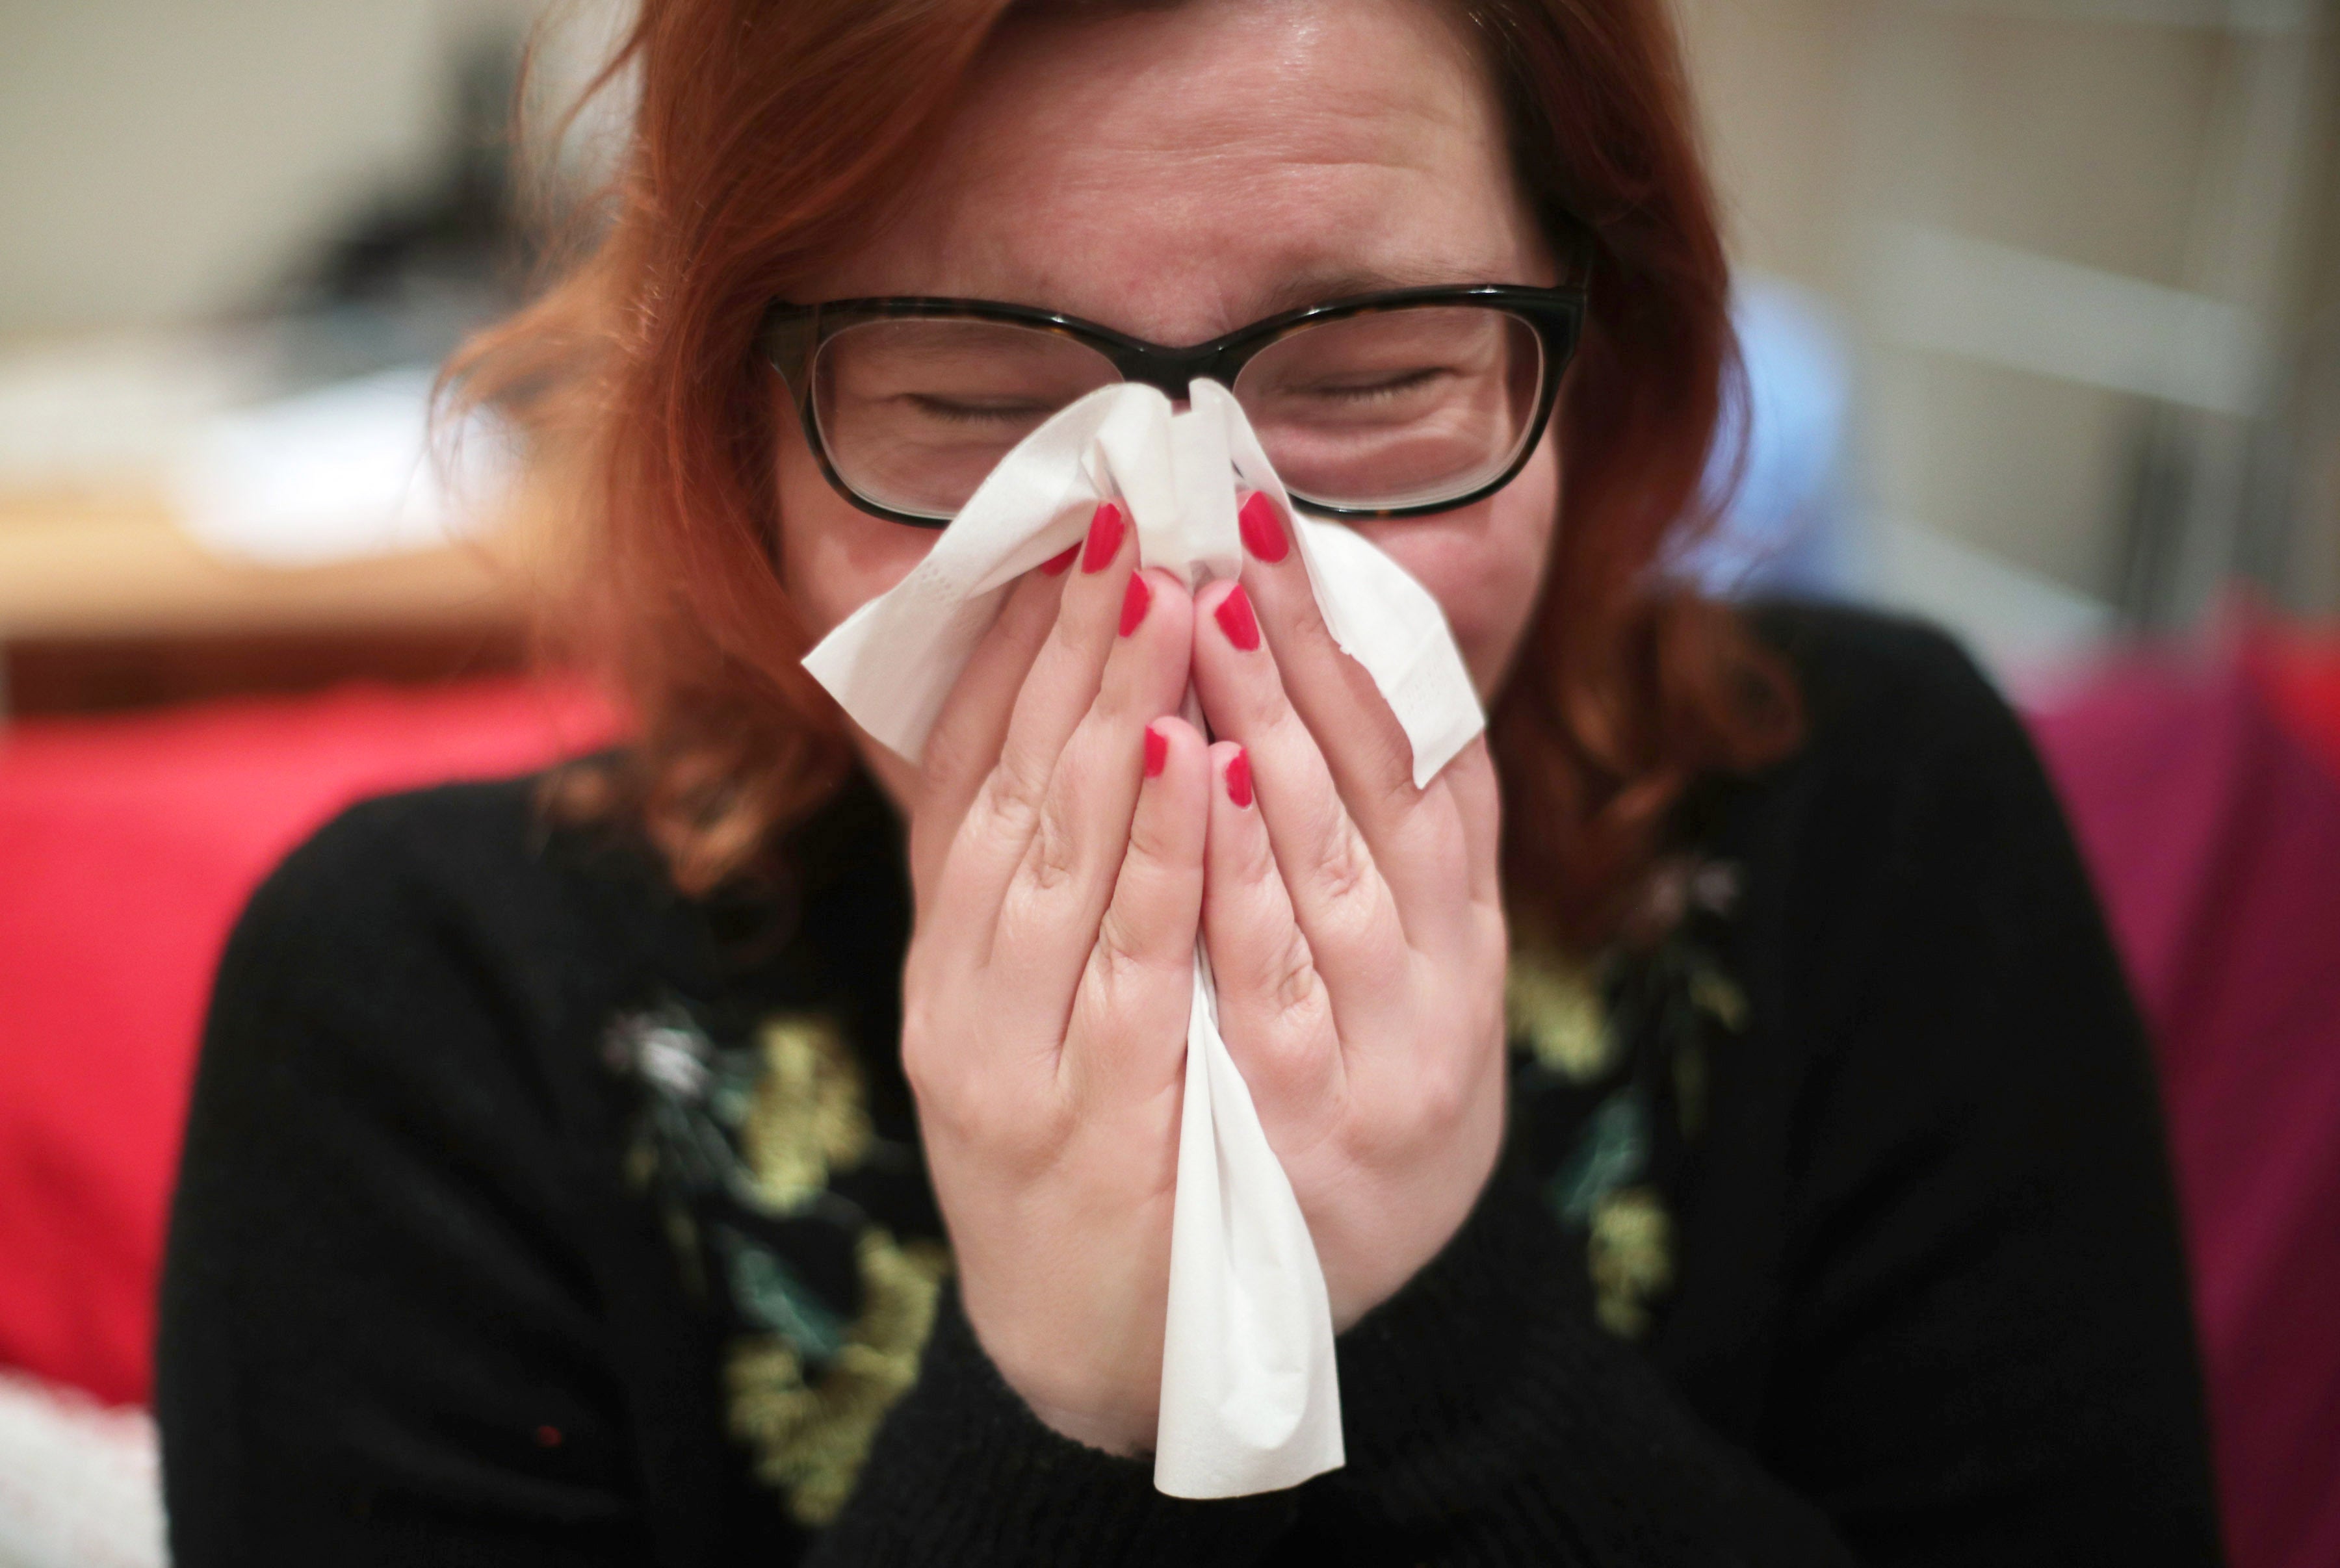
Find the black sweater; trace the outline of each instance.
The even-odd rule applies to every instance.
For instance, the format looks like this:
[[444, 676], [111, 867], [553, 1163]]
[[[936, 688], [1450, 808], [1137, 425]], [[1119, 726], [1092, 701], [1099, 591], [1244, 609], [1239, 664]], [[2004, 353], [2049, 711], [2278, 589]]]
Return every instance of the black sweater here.
[[195, 1091], [164, 1280], [158, 1400], [173, 1542], [179, 1564], [1446, 1562], [1546, 1563], [2202, 1564], [2217, 1559], [2196, 1371], [2157, 1108], [2137, 1022], [2064, 824], [2018, 725], [1961, 656], [1931, 633], [1849, 615], [1792, 612], [1766, 623], [1802, 673], [1813, 732], [1800, 754], [1759, 778], [1704, 791], [1657, 895], [1664, 933], [1584, 975], [1523, 957], [1515, 969], [1515, 1090], [1505, 1159], [1447, 1250], [1339, 1343], [1348, 1466], [1288, 1493], [1211, 1504], [1158, 1496], [1147, 1464], [1088, 1450], [1042, 1427], [999, 1379], [957, 1310], [894, 1046], [907, 902], [892, 819], [864, 783], [798, 836], [788, 888], [709, 903], [681, 900], [623, 836], [543, 826], [526, 783], [451, 787], [357, 806], [294, 854], [254, 898], [223, 959]]

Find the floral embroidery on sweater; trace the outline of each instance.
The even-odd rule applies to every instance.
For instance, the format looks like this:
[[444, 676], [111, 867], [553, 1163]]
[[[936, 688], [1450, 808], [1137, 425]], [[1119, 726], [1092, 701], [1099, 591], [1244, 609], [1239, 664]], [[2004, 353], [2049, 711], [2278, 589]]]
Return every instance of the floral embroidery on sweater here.
[[1678, 1238], [1667, 1190], [1706, 1127], [1711, 1051], [1748, 1028], [1748, 1001], [1719, 957], [1717, 940], [1737, 898], [1739, 873], [1729, 864], [1684, 858], [1660, 864], [1622, 941], [1591, 962], [1529, 947], [1513, 953], [1507, 989], [1517, 1115], [1572, 1129], [1559, 1148], [1543, 1149], [1545, 1201], [1563, 1224], [1582, 1236], [1595, 1319], [1622, 1339], [1647, 1338], [1676, 1282]]
[[[689, 1007], [673, 1001], [615, 1018], [603, 1036], [608, 1064], [639, 1090], [623, 1169], [653, 1204], [688, 1287], [719, 1308], [734, 1326], [723, 1368], [729, 1428], [795, 1519], [810, 1527], [830, 1521], [850, 1494], [880, 1423], [915, 1380], [949, 1260], [945, 1246], [882, 1225], [855, 1199], [865, 1170], [917, 1179], [916, 1149], [881, 1136], [872, 1120], [862, 1069], [839, 1026], [818, 1011], [773, 1014], [732, 1037], [718, 1037]], [[1507, 983], [1516, 1115], [1551, 1130], [1538, 1154], [1547, 1203], [1581, 1241], [1596, 1322], [1620, 1338], [1646, 1339], [1676, 1284], [1678, 1237], [1668, 1194], [1706, 1122], [1710, 1053], [1747, 1027], [1748, 1001], [1718, 957], [1716, 940], [1737, 884], [1730, 868], [1686, 863], [1661, 868], [1650, 901], [1657, 912], [1593, 962], [1525, 948], [1513, 955]]]
[[[737, 1324], [725, 1370], [731, 1434], [749, 1447], [757, 1476], [781, 1494], [792, 1516], [808, 1526], [827, 1523], [848, 1496], [881, 1419], [913, 1382], [948, 1263], [946, 1248], [932, 1241], [898, 1239], [832, 1188], [832, 1181], [887, 1150], [872, 1129], [858, 1067], [834, 1023], [816, 1014], [786, 1014], [765, 1020], [744, 1044], [719, 1046], [685, 1008], [674, 1004], [616, 1019], [605, 1037], [610, 1063], [644, 1090], [625, 1163], [630, 1178], [655, 1198], [685, 1278], [702, 1293], [716, 1281]], [[777, 1230], [808, 1223], [850, 1243], [852, 1291], [818, 1288], [788, 1258]]]
[[808, 1383], [801, 1342], [782, 1331], [736, 1340], [727, 1365], [731, 1432], [751, 1448], [759, 1478], [784, 1493], [797, 1519], [816, 1526], [831, 1519], [848, 1496], [880, 1421], [914, 1381], [947, 1260], [943, 1248], [932, 1243], [902, 1243], [875, 1226], [861, 1235], [857, 1248], [864, 1301], [861, 1313], [828, 1348], [824, 1369]]

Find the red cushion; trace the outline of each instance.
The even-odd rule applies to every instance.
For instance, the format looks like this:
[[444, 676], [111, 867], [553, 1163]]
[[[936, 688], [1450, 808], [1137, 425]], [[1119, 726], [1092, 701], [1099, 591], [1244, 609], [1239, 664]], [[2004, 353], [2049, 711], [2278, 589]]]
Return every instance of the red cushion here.
[[2255, 627], [2243, 651], [2246, 664], [2273, 705], [2277, 717], [2300, 742], [2321, 759], [2333, 776], [2340, 779], [2340, 634], [2319, 636], [2277, 625]]
[[120, 1402], [144, 1401], [150, 1386], [153, 1298], [185, 1100], [213, 971], [230, 925], [256, 883], [292, 847], [347, 804], [364, 795], [455, 777], [516, 774], [604, 743], [616, 728], [608, 706], [578, 684], [501, 680], [438, 689], [349, 688], [309, 699], [232, 702], [136, 716], [26, 722], [0, 731], [0, 1361]]
[[[2032, 718], [2156, 1037], [2208, 1383], [2215, 1452], [2231, 1561], [2249, 1568], [2295, 1568], [2340, 1563], [2340, 746], [2327, 754], [2315, 736], [2310, 672], [2340, 669], [2340, 646], [2256, 628], [2229, 659], [2137, 656], [2105, 672], [2077, 696]], [[2267, 677], [2279, 636], [2286, 686], [2275, 699]]]

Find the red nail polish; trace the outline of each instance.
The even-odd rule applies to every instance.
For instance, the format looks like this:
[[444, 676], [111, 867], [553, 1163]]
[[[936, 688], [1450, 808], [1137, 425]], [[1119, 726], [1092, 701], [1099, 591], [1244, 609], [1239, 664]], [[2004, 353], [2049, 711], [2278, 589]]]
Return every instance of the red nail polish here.
[[1067, 548], [1043, 563], [1040, 568], [1044, 574], [1052, 577], [1062, 575], [1070, 566], [1080, 551], [1081, 546], [1076, 545]]
[[1227, 764], [1225, 774], [1225, 786], [1229, 799], [1237, 807], [1247, 807], [1252, 804], [1254, 794], [1247, 750], [1238, 750]]
[[1268, 564], [1279, 563], [1288, 553], [1290, 541], [1273, 504], [1264, 492], [1254, 492], [1244, 503], [1238, 513], [1239, 533], [1245, 547], [1254, 557]]
[[1143, 623], [1150, 605], [1153, 591], [1141, 572], [1132, 571], [1125, 594], [1119, 623], [1119, 635], [1127, 637]]
[[1125, 518], [1119, 508], [1110, 501], [1100, 505], [1094, 515], [1082, 553], [1082, 570], [1092, 575], [1103, 570], [1116, 557], [1125, 531]]
[[1244, 589], [1238, 582], [1215, 611], [1215, 617], [1230, 643], [1241, 651], [1254, 651], [1261, 646], [1260, 631], [1253, 607]]
[[1146, 777], [1156, 777], [1162, 774], [1166, 764], [1167, 748], [1166, 737], [1150, 725], [1144, 731], [1144, 771]]

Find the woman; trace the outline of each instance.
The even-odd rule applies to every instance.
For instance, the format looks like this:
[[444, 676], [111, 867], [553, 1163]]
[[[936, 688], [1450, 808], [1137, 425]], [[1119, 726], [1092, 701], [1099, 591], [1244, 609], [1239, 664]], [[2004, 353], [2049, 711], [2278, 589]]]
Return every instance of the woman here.
[[[2063, 828], [2016, 726], [1964, 662], [1928, 634], [1839, 615], [1776, 613], [1757, 627], [1663, 586], [1659, 567], [1687, 529], [1729, 360], [1724, 270], [1667, 25], [1643, 0], [1197, 0], [1181, 5], [650, 0], [624, 54], [642, 96], [613, 222], [578, 279], [465, 362], [586, 479], [592, 640], [632, 684], [640, 741], [544, 784], [461, 788], [361, 806], [297, 854], [256, 899], [223, 966], [173, 1230], [160, 1398], [180, 1562], [1253, 1561], [2197, 1563], [2216, 1555], [2182, 1276], [2138, 1030]], [[1492, 735], [1418, 791], [1387, 707], [1326, 638], [1276, 510], [1247, 505], [1242, 578], [1201, 588], [1141, 569], [1118, 512], [1015, 588], [916, 769], [847, 730], [796, 663], [815, 638], [903, 575], [987, 463], [1054, 406], [1145, 359], [1127, 344], [1209, 341], [1294, 493], [1322, 508], [1404, 512], [1357, 524], [1438, 597], [1492, 717]], [[1168, 1500], [1149, 1484], [1189, 963], [1200, 932], [1233, 1047], [1314, 1233], [1338, 1326], [1348, 1465], [1290, 1492], [1208, 1504]], [[1191, 680], [1210, 734], [1175, 716]]]

